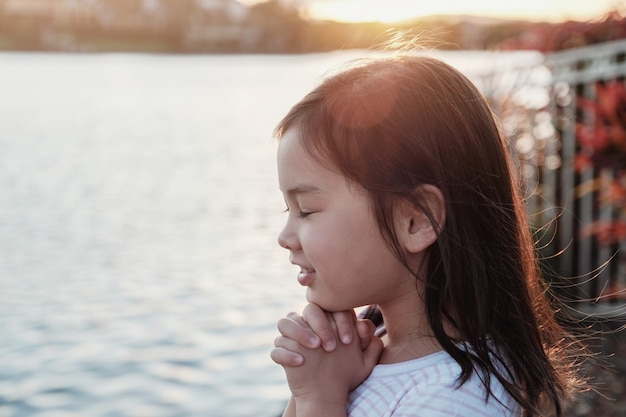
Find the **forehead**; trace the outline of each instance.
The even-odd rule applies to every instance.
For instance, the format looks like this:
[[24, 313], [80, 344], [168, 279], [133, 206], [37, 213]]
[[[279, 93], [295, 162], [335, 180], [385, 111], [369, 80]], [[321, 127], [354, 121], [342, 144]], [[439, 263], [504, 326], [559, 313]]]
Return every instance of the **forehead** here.
[[301, 143], [301, 135], [296, 128], [291, 128], [284, 133], [279, 142], [277, 154], [277, 160], [280, 170], [280, 165], [288, 162], [294, 158], [299, 158], [308, 157]]
[[288, 177], [292, 177], [298, 174], [303, 175], [309, 174], [309, 171], [314, 171], [318, 169], [318, 164], [305, 150], [302, 144], [302, 140], [300, 132], [296, 129], [288, 129], [280, 140], [277, 152], [277, 164], [279, 179], [282, 183]]
[[298, 129], [289, 129], [284, 134], [279, 143], [277, 154], [277, 162], [279, 183], [280, 187], [283, 192], [295, 187], [314, 187], [321, 188], [321, 186], [340, 179], [344, 181], [343, 176], [329, 169], [330, 164], [326, 164], [316, 158], [313, 158], [304, 148], [302, 144], [302, 136]]

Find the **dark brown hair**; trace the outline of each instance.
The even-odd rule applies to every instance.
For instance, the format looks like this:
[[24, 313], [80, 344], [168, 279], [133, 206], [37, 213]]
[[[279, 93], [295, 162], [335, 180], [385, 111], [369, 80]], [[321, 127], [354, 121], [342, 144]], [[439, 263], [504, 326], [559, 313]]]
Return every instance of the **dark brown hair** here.
[[[364, 60], [328, 78], [291, 109], [275, 130], [278, 139], [289, 129], [300, 129], [307, 153], [321, 161], [329, 161], [335, 169], [367, 191], [382, 234], [398, 257], [411, 269], [394, 233], [392, 214], [400, 202], [408, 202], [424, 212], [435, 226], [434, 215], [419, 196], [419, 185], [430, 184], [438, 187], [445, 199], [446, 221], [435, 244], [428, 248], [426, 274], [420, 278], [424, 283], [424, 298], [429, 324], [437, 340], [462, 368], [459, 384], [464, 384], [476, 369], [484, 369], [487, 398], [490, 394], [490, 375], [494, 375], [529, 416], [541, 415], [543, 406], [548, 403], [557, 415], [561, 415], [562, 399], [569, 389], [575, 369], [568, 354], [569, 335], [558, 323], [541, 280], [535, 250], [516, 175], [507, 147], [488, 104], [473, 84], [457, 70], [434, 58], [406, 53]], [[459, 341], [445, 332], [444, 323], [452, 324], [460, 336]], [[466, 344], [470, 349], [459, 349], [458, 342]]]

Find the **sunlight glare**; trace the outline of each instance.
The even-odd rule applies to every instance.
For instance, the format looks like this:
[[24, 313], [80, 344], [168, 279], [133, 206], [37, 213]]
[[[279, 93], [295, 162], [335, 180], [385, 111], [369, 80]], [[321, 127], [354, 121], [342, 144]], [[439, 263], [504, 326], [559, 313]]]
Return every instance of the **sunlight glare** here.
[[328, 18], [345, 22], [353, 22], [376, 21], [390, 23], [423, 15], [434, 13], [441, 9], [431, 2], [396, 0], [388, 0], [384, 2], [377, 0], [341, 0], [337, 1], [325, 1], [313, 2], [307, 9], [310, 16], [316, 19], [323, 19]]
[[412, 19], [419, 16], [437, 15], [441, 14], [450, 15], [478, 15], [488, 17], [494, 17], [554, 21], [560, 21], [570, 19], [584, 20], [602, 17], [611, 9], [612, 0], [528, 0], [512, 3], [499, 0], [440, 0], [436, 1], [412, 0], [312, 0], [309, 4], [307, 11], [310, 17], [316, 19], [327, 19], [345, 22], [354, 22], [377, 21], [385, 23], [392, 23]]

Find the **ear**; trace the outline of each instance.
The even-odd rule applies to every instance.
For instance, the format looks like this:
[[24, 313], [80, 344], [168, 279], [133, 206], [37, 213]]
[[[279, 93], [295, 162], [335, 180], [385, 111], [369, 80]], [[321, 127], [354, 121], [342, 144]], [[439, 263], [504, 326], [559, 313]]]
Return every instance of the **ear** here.
[[445, 223], [446, 214], [445, 207], [445, 201], [442, 193], [438, 187], [428, 184], [418, 186], [414, 193], [414, 198], [422, 204], [426, 212], [415, 206], [406, 202], [398, 213], [399, 221], [397, 233], [406, 251], [415, 254], [423, 251], [436, 241]]

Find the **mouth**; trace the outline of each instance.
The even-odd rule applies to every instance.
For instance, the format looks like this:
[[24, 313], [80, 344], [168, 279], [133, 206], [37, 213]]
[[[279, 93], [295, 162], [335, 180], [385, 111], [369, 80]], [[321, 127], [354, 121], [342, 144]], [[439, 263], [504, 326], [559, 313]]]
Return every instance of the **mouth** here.
[[315, 270], [302, 267], [301, 266], [301, 270], [297, 278], [300, 285], [304, 286], [308, 286], [312, 282], [315, 272]]

